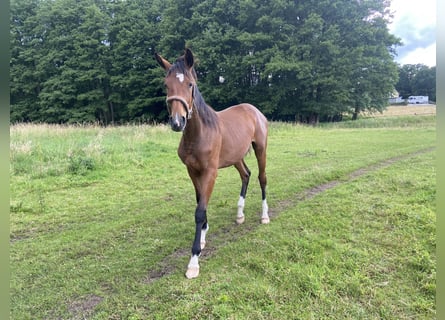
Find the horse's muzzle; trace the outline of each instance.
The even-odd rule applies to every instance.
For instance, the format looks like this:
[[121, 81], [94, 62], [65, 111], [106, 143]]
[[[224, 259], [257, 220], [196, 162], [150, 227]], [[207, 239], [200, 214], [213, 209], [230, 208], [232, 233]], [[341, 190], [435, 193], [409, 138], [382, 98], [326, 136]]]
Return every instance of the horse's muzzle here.
[[170, 123], [170, 125], [173, 131], [179, 132], [183, 131], [186, 125], [187, 120], [186, 117], [182, 116], [178, 114], [173, 115], [171, 116], [169, 121]]

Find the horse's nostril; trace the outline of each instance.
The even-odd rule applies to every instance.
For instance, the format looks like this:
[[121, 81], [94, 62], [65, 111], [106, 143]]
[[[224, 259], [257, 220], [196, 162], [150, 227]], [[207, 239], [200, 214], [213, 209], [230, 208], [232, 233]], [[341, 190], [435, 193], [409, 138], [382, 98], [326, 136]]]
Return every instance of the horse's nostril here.
[[177, 132], [180, 131], [184, 130], [186, 123], [186, 118], [177, 114], [176, 115], [171, 117], [170, 120], [170, 124], [172, 128], [172, 130], [177, 131]]

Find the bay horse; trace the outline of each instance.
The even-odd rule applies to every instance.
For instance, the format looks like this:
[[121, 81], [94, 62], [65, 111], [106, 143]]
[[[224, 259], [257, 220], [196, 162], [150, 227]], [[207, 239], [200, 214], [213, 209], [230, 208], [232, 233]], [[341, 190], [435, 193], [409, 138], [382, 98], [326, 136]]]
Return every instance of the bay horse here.
[[245, 199], [251, 173], [246, 164], [244, 158], [252, 146], [256, 155], [259, 171], [259, 179], [262, 195], [262, 210], [261, 223], [265, 224], [269, 223], [268, 207], [266, 199], [266, 187], [267, 181], [265, 172], [268, 125], [266, 117], [253, 105], [245, 103], [239, 104], [217, 112], [206, 104], [197, 86], [197, 77], [194, 67], [194, 57], [192, 51], [186, 47], [185, 53], [172, 64], [155, 52], [155, 58], [158, 63], [166, 72], [164, 82], [167, 93], [166, 101], [171, 129], [178, 132], [183, 132], [178, 149], [179, 157], [185, 165], [194, 186], [197, 204], [195, 212], [195, 221], [196, 227], [191, 256], [186, 273], [187, 278], [196, 278], [199, 274], [199, 264], [198, 259], [205, 244], [205, 239], [209, 226], [207, 219], [207, 207], [217, 176], [218, 169], [234, 165], [240, 174], [242, 185], [238, 205], [236, 221], [239, 225], [244, 222], [244, 210]]

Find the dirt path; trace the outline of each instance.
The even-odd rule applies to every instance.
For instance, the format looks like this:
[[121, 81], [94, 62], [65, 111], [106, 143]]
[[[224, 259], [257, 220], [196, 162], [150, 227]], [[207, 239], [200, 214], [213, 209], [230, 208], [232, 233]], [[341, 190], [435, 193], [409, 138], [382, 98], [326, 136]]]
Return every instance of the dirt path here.
[[[311, 199], [319, 194], [335, 187], [339, 185], [349, 183], [357, 179], [366, 174], [382, 169], [400, 161], [433, 151], [436, 147], [430, 147], [403, 155], [384, 160], [376, 164], [358, 169], [352, 172], [343, 180], [334, 180], [308, 189], [296, 194], [292, 198], [281, 200], [270, 211], [271, 222], [282, 212], [300, 202]], [[234, 223], [226, 227], [211, 231], [207, 240], [207, 244], [201, 255], [201, 261], [204, 261], [215, 254], [218, 250], [229, 242], [232, 242], [249, 233], [259, 226], [257, 219], [247, 219], [243, 225], [239, 226]], [[163, 277], [176, 272], [178, 268], [186, 269], [182, 259], [190, 255], [190, 248], [181, 248], [164, 258], [157, 269], [149, 272], [147, 276], [143, 279], [144, 283], [149, 284]]]

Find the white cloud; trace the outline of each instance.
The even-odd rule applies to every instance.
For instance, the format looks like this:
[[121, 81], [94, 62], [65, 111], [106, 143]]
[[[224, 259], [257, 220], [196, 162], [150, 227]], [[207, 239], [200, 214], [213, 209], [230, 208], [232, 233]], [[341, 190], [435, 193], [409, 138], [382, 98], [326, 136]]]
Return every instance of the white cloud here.
[[407, 53], [402, 57], [398, 60], [402, 64], [416, 64], [421, 63], [430, 67], [435, 66], [436, 66], [436, 43], [433, 44], [425, 48], [421, 48], [421, 47], [414, 49], [414, 50]]
[[396, 59], [400, 64], [414, 64], [421, 63], [430, 66], [436, 65], [436, 9], [436, 0], [411, 1], [401, 0], [392, 0], [390, 8], [394, 15], [393, 22], [388, 26], [391, 33], [402, 39], [403, 46], [397, 48], [398, 56]]
[[430, 25], [436, 25], [436, 0], [409, 1], [403, 0], [392, 0], [390, 8], [394, 13], [393, 25], [391, 26], [397, 25], [400, 21], [407, 20], [411, 23], [414, 29], [418, 29]]

